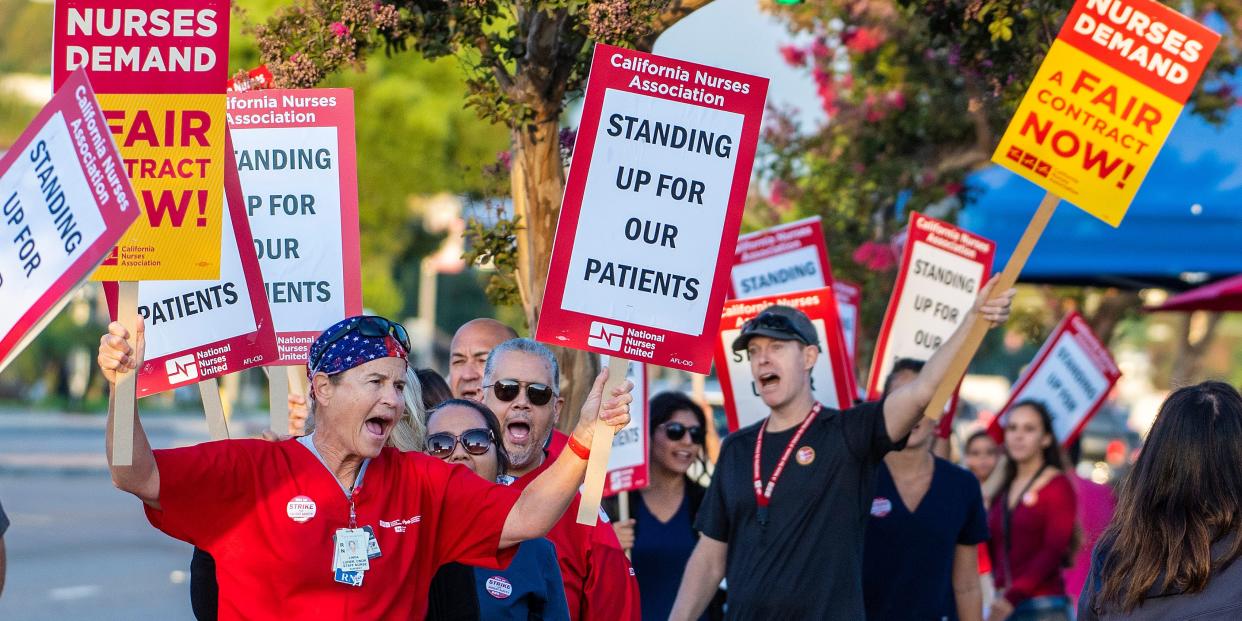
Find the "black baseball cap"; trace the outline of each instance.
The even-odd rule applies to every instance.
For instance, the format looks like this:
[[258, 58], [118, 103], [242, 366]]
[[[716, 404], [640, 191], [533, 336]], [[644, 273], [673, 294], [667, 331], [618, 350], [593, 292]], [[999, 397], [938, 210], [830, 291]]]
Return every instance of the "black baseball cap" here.
[[765, 309], [758, 315], [745, 323], [740, 334], [732, 343], [732, 351], [741, 351], [746, 349], [750, 339], [755, 336], [763, 336], [780, 340], [797, 340], [806, 345], [812, 345], [820, 348], [815, 327], [804, 313], [791, 307], [782, 305], [774, 305]]

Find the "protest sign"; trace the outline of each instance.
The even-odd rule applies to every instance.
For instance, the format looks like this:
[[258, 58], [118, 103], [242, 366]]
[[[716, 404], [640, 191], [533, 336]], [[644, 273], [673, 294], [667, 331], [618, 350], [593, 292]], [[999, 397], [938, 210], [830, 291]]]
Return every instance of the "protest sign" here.
[[124, 172], [124, 163], [106, 128], [106, 121], [84, 72], [78, 71], [68, 77], [54, 96], [0, 160], [0, 274], [0, 372], [4, 369], [56, 314], [70, 293], [90, 274], [139, 215], [138, 201]]
[[244, 92], [250, 90], [258, 90], [272, 87], [274, 76], [265, 64], [263, 64], [245, 73], [243, 77], [235, 78], [230, 78], [226, 83], [226, 92], [230, 93], [237, 92]]
[[[615, 380], [624, 367], [615, 361], [626, 358], [699, 373], [709, 372], [714, 339], [758, 140], [768, 81], [764, 78], [597, 43], [584, 99], [582, 117], [559, 217], [536, 339], [547, 343], [610, 355], [610, 377]], [[613, 434], [612, 428], [601, 423], [596, 428], [577, 521], [594, 525]]]
[[767, 79], [601, 44], [597, 45], [556, 236], [537, 336], [540, 341], [702, 373], [709, 372], [714, 337], [749, 181], [766, 94]]
[[300, 90], [263, 90], [231, 94], [228, 98], [228, 116], [247, 213], [275, 327], [279, 356], [267, 364], [305, 365], [311, 343], [320, 332], [337, 321], [362, 312], [357, 184], [354, 132], [353, 93], [348, 89], [304, 89]]
[[832, 275], [820, 218], [816, 216], [743, 235], [738, 238], [731, 275], [730, 298], [753, 298], [821, 288], [832, 284]]
[[832, 288], [825, 287], [794, 293], [727, 301], [723, 310], [720, 333], [716, 345], [715, 359], [730, 431], [734, 431], [760, 421], [769, 414], [770, 408], [762, 401], [751, 370], [749, 357], [745, 351], [732, 351], [732, 343], [740, 335], [743, 324], [770, 306], [777, 304], [792, 307], [805, 313], [815, 327], [819, 340], [820, 354], [811, 372], [812, 393], [816, 400], [829, 408], [844, 409], [853, 406], [855, 389], [851, 379], [848, 358], [837, 315], [837, 302]]
[[852, 378], [855, 374], [857, 345], [859, 337], [858, 324], [861, 313], [861, 287], [853, 283], [834, 279], [832, 285], [833, 291], [837, 302], [838, 314], [842, 335], [848, 355], [849, 374]]
[[1219, 35], [1153, 0], [1079, 0], [1073, 7], [1016, 112], [993, 157], [994, 161], [1114, 226], [1119, 225], [1219, 41]]
[[[160, 281], [144, 283], [139, 292], [138, 312], [145, 324], [145, 359], [137, 378], [137, 396], [142, 397], [269, 363], [276, 358], [276, 342], [270, 310], [264, 293], [263, 278], [253, 244], [236, 169], [230, 148], [226, 153], [225, 218], [220, 280], [214, 281]], [[114, 321], [116, 316], [117, 283], [104, 283]]]
[[85, 69], [94, 85], [140, 203], [142, 216], [92, 278], [99, 280], [213, 280], [219, 278], [224, 176], [224, 83], [226, 79], [230, 6], [226, 0], [169, 0], [159, 3], [137, 0], [57, 0], [55, 10], [52, 84], [58, 87], [77, 68]]
[[[633, 382], [635, 386], [633, 393], [634, 400], [630, 408], [631, 420], [629, 424], [617, 431], [614, 437], [608, 463], [603, 496], [610, 496], [647, 487], [649, 471], [649, 446], [650, 436], [649, 429], [650, 411], [646, 377], [647, 369], [646, 365], [639, 363], [628, 365], [627, 379]], [[609, 357], [601, 356], [602, 364], [608, 364]]]
[[1073, 443], [1094, 414], [1100, 409], [1108, 394], [1121, 376], [1121, 372], [1107, 349], [1079, 314], [1072, 312], [1059, 323], [1013, 388], [1009, 400], [989, 428], [989, 432], [1000, 442], [1008, 414], [1016, 404], [1030, 400], [1042, 403], [1048, 410], [1052, 418], [1054, 435], [1067, 447]]
[[[997, 293], [1011, 288], [1062, 197], [1113, 226], [1117, 227], [1220, 39], [1215, 33], [1152, 0], [1077, 0], [991, 159], [1048, 190], [996, 282]], [[935, 417], [959, 382], [988, 329], [984, 321], [973, 325], [924, 413]]]
[[[946, 341], [971, 312], [979, 292], [989, 277], [995, 252], [995, 243], [950, 224], [912, 211], [903, 258], [877, 342], [867, 386], [868, 400], [881, 398], [884, 383], [896, 361], [903, 358], [925, 361]], [[940, 419], [939, 410], [933, 418]]]

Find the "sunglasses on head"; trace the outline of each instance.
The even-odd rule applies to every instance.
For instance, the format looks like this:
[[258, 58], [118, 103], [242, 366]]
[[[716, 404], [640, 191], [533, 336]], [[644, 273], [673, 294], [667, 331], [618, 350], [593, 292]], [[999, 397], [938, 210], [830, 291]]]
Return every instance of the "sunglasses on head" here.
[[525, 382], [509, 379], [499, 380], [488, 386], [484, 386], [484, 389], [491, 388], [496, 396], [500, 401], [507, 402], [515, 400], [518, 396], [525, 385], [526, 395], [530, 403], [536, 406], [547, 405], [555, 395], [551, 387], [542, 383]]
[[392, 336], [398, 341], [408, 354], [411, 348], [407, 331], [402, 325], [379, 316], [363, 316], [356, 322], [344, 324], [325, 336], [322, 341], [323, 345], [314, 359], [309, 361], [312, 369], [317, 368], [323, 356], [334, 343], [353, 333], [366, 337], [373, 338]]
[[680, 441], [688, 431], [691, 441], [696, 444], [704, 444], [705, 440], [705, 430], [700, 425], [687, 426], [681, 423], [673, 422], [668, 423], [664, 423], [659, 426], [663, 428], [666, 437], [671, 441]]
[[429, 435], [426, 439], [426, 454], [441, 459], [447, 459], [453, 452], [459, 442], [465, 451], [472, 455], [485, 455], [492, 446], [493, 434], [489, 429], [478, 428], [465, 431], [460, 436], [445, 432], [438, 433]]

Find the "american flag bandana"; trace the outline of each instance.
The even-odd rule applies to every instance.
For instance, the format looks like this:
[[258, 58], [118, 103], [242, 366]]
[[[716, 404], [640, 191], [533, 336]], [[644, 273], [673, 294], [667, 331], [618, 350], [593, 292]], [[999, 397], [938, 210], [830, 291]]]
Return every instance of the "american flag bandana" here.
[[348, 334], [324, 347], [325, 335], [338, 333], [341, 325], [348, 325], [350, 330], [363, 318], [358, 316], [345, 319], [323, 331], [311, 347], [308, 360], [319, 360], [313, 369], [308, 366], [308, 378], [320, 372], [330, 375], [334, 375], [374, 360], [389, 357], [408, 359], [408, 354], [400, 343], [390, 335], [382, 337], [370, 337], [354, 332]]

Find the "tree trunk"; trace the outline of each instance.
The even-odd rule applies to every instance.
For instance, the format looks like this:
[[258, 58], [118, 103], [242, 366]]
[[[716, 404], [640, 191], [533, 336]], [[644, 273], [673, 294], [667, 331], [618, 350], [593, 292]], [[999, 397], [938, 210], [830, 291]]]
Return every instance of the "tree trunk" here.
[[[559, 127], [556, 114], [539, 114], [536, 118], [545, 119], [516, 126], [512, 133], [513, 150], [511, 180], [514, 211], [522, 220], [517, 239], [518, 253], [518, 270], [516, 276], [528, 325], [533, 333], [538, 323], [564, 187], [564, 173], [560, 154]], [[554, 347], [561, 371], [560, 386], [565, 402], [557, 427], [569, 431], [577, 421], [580, 409], [600, 368], [598, 357], [591, 353], [573, 349]]]
[[1196, 313], [1186, 313], [1182, 319], [1177, 352], [1170, 376], [1170, 388], [1174, 389], [1189, 385], [1198, 380], [1201, 369], [1202, 355], [1213, 340], [1218, 326], [1222, 317], [1222, 313], [1214, 312], [1198, 318], [1207, 322], [1202, 324], [1202, 334], [1194, 339]]
[[1087, 319], [1088, 324], [1106, 347], [1110, 345], [1117, 327], [1127, 314], [1142, 306], [1142, 301], [1137, 291], [1110, 289], [1102, 293], [1102, 298], [1098, 307]]

